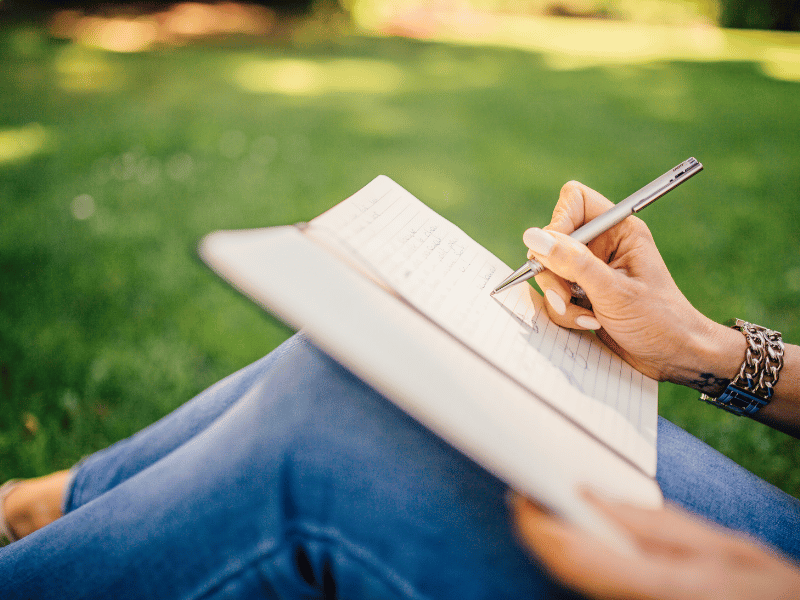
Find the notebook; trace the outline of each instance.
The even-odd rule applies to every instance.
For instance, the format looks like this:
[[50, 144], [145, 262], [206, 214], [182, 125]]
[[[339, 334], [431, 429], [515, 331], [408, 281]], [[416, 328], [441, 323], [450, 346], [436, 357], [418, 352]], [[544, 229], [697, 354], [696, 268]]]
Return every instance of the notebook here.
[[282, 320], [305, 333], [324, 350], [429, 429], [514, 488], [620, 548], [626, 540], [586, 503], [576, 490], [586, 485], [609, 496], [652, 508], [664, 502], [656, 480], [657, 383], [631, 368], [591, 333], [561, 328], [548, 318], [541, 296], [526, 282], [490, 297], [490, 291], [512, 271], [497, 257], [388, 177], [379, 176], [358, 192], [307, 223], [260, 229], [215, 232], [202, 239], [199, 252], [204, 261], [230, 284]]

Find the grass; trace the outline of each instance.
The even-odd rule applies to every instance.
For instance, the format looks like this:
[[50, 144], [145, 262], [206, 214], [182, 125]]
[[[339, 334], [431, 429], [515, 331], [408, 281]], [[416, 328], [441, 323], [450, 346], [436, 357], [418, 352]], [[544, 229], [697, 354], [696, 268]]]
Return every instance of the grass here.
[[[51, 40], [35, 27], [9, 26], [0, 32], [0, 381], [0, 478], [38, 475], [63, 467], [149, 424], [218, 379], [262, 356], [291, 332], [220, 282], [195, 257], [198, 238], [215, 229], [275, 225], [310, 219], [381, 173], [388, 174], [512, 265], [525, 256], [519, 235], [526, 226], [546, 223], [562, 183], [577, 178], [617, 201], [690, 155], [698, 157], [707, 169], [645, 215], [676, 281], [696, 306], [718, 321], [737, 316], [780, 329], [788, 341], [800, 342], [800, 202], [800, 83], [771, 79], [753, 62], [663, 62], [556, 70], [539, 52], [394, 39], [347, 37], [318, 44], [171, 48], [134, 54], [116, 54]], [[693, 391], [662, 383], [660, 412], [771, 482], [800, 497], [800, 445], [797, 440], [699, 403]]]

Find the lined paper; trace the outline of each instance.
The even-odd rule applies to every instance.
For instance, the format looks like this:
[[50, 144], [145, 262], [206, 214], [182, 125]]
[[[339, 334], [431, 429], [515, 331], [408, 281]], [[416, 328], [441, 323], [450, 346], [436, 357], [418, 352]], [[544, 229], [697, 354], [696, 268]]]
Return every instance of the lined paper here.
[[[641, 375], [607, 348], [593, 333], [560, 328], [548, 318], [541, 297], [527, 284], [516, 285], [493, 297], [489, 294], [512, 270], [469, 236], [391, 180], [380, 176], [365, 188], [312, 221], [310, 231], [319, 238], [342, 248], [367, 272], [539, 398], [647, 472], [654, 472], [657, 417], [657, 387], [654, 381]], [[502, 402], [502, 398], [487, 398], [486, 402]]]

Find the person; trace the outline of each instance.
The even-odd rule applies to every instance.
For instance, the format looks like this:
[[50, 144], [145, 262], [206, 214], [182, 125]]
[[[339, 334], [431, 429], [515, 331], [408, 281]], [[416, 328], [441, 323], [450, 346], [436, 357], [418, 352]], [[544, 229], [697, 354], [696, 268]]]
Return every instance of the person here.
[[[668, 503], [660, 510], [645, 509], [610, 501], [587, 489], [587, 498], [631, 537], [637, 554], [624, 556], [519, 495], [413, 421], [367, 385], [317, 349], [300, 332], [262, 359], [216, 384], [168, 416], [135, 435], [89, 457], [69, 471], [6, 485], [1, 510], [9, 534], [22, 538], [0, 549], [0, 598], [24, 598], [463, 598], [784, 598], [800, 596], [800, 501], [759, 479], [668, 421], [659, 419], [657, 477]], [[676, 287], [644, 223], [631, 217], [585, 247], [566, 235], [610, 206], [608, 199], [574, 181], [563, 187], [549, 226], [524, 232], [524, 242], [548, 270], [537, 276], [551, 317], [565, 327], [591, 328], [633, 366], [655, 379], [677, 382], [717, 397], [735, 376], [746, 354], [747, 338], [739, 331], [713, 323], [697, 311]], [[795, 435], [800, 431], [800, 349], [787, 343], [773, 397], [753, 417]], [[591, 304], [571, 302], [568, 280], [579, 283]]]

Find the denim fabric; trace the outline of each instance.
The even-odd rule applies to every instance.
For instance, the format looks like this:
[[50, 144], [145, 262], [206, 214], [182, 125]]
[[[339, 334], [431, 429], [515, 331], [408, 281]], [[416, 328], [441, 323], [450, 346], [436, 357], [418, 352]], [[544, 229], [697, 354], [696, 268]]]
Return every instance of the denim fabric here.
[[729, 528], [740, 531], [779, 549], [800, 563], [800, 501], [759, 478], [693, 436], [664, 419], [660, 419], [658, 433], [658, 453], [657, 478], [665, 497], [691, 511]]
[[[506, 513], [503, 484], [434, 436], [298, 335], [263, 359], [217, 384], [158, 423], [80, 463], [65, 502], [69, 512], [55, 523], [0, 551], [0, 598], [170, 598], [546, 598], [574, 597], [550, 581], [516, 543]], [[669, 498], [711, 518], [744, 530], [799, 556], [794, 533], [800, 510], [800, 503], [757, 479], [668, 422], [659, 423], [659, 480]]]

